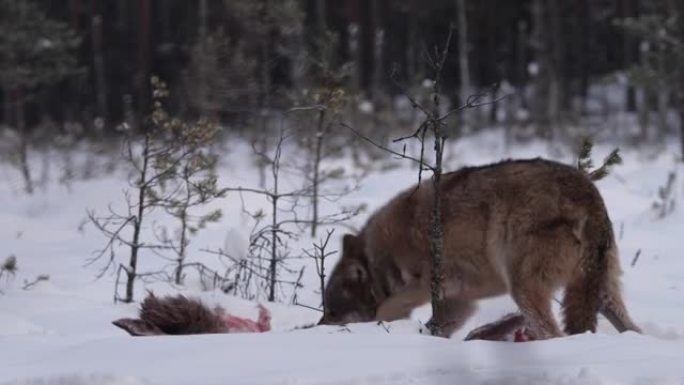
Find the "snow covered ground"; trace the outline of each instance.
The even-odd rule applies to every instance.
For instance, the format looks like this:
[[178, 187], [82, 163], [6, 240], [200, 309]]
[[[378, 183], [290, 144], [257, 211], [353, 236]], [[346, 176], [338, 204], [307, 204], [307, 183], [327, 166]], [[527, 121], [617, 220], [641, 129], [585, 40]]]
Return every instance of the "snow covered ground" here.
[[[105, 240], [92, 226], [83, 225], [87, 209], [105, 210], [110, 203], [120, 201], [122, 189], [127, 186], [122, 171], [65, 185], [52, 181], [29, 197], [21, 192], [20, 173], [6, 165], [0, 165], [0, 261], [11, 254], [17, 257], [19, 269], [16, 276], [0, 279], [0, 384], [102, 384], [110, 385], [253, 384], [348, 384], [644, 384], [684, 384], [684, 257], [681, 244], [684, 233], [684, 211], [680, 207], [663, 219], [656, 219], [652, 207], [671, 170], [677, 172], [675, 192], [679, 206], [684, 198], [684, 169], [675, 163], [676, 144], [659, 149], [623, 150], [624, 163], [599, 184], [614, 223], [621, 252], [625, 298], [633, 318], [643, 327], [646, 335], [618, 334], [602, 319], [598, 333], [527, 343], [460, 341], [470, 328], [493, 320], [515, 308], [510, 300], [504, 297], [482, 302], [479, 312], [449, 341], [419, 334], [429, 315], [427, 306], [415, 311], [412, 319], [383, 325], [367, 324], [294, 330], [318, 320], [316, 311], [283, 303], [265, 304], [272, 312], [274, 330], [270, 333], [132, 338], [111, 324], [114, 319], [136, 315], [137, 304], [112, 304], [114, 276], [111, 272], [98, 281], [94, 278], [103, 263], [83, 264]], [[446, 168], [481, 164], [507, 157], [549, 156], [543, 143], [532, 143], [504, 151], [500, 132], [490, 131], [460, 141], [451, 147]], [[340, 204], [368, 204], [368, 210], [347, 224], [358, 229], [370, 212], [402, 189], [416, 182], [415, 172], [407, 162], [401, 167], [374, 171], [364, 179], [361, 188], [343, 199]], [[212, 257], [198, 251], [203, 248], [221, 248], [228, 233], [235, 239], [246, 226], [240, 214], [241, 201], [235, 194], [214, 205], [224, 209], [224, 219], [201, 232], [192, 242], [193, 258], [209, 263]], [[233, 314], [255, 318], [256, 304], [215, 291], [203, 291], [190, 279], [187, 287], [180, 288], [161, 283], [137, 286], [137, 299], [143, 298], [145, 286], [160, 294], [181, 292], [224, 307]], [[247, 145], [229, 144], [221, 170], [221, 185], [252, 187], [257, 181]], [[316, 305], [316, 278], [313, 269], [307, 269], [298, 299], [304, 303]], [[47, 167], [46, 175], [59, 175], [65, 165], [56, 158], [35, 162], [37, 170]], [[151, 254], [141, 260], [143, 267], [164, 265], [165, 261]], [[98, 172], [92, 157], [75, 155], [72, 164], [90, 164]], [[597, 162], [613, 148], [609, 145], [599, 145], [593, 155]], [[51, 277], [24, 291], [24, 281], [30, 282], [43, 273]], [[291, 245], [295, 249], [311, 246], [312, 240], [306, 236]], [[345, 230], [339, 226], [332, 241], [336, 249]], [[245, 196], [246, 206], [264, 205], [262, 201]], [[571, 152], [555, 158], [573, 163]]]

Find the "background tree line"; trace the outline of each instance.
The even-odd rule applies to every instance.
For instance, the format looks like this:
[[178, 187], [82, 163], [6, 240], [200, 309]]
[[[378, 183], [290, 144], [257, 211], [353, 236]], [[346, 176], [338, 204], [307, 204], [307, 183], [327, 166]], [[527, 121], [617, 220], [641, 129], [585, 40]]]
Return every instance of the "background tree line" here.
[[[174, 91], [169, 106], [183, 116], [206, 116], [234, 128], [263, 112], [289, 108], [303, 102], [306, 91], [331, 83], [359, 99], [371, 101], [374, 111], [395, 109], [394, 97], [402, 92], [394, 83], [417, 84], [430, 75], [424, 54], [443, 41], [450, 25], [455, 25], [457, 37], [443, 71], [443, 92], [457, 105], [469, 95], [484, 90], [514, 94], [515, 104], [506, 116], [536, 135], [553, 139], [562, 136], [566, 127], [589, 122], [596, 109], [591, 97], [592, 86], [614, 84], [611, 101], [620, 107], [619, 112], [634, 112], [641, 130], [635, 135], [641, 140], [684, 131], [684, 71], [680, 63], [684, 55], [684, 3], [677, 0], [523, 0], [514, 2], [505, 0], [337, 0], [137, 0], [0, 0], [0, 117], [3, 124], [25, 135], [38, 128], [47, 133], [74, 131], [79, 134], [114, 133], [122, 121], [136, 128], [151, 108], [150, 75], [164, 79]], [[471, 129], [501, 122], [503, 104], [499, 103], [462, 123]]]

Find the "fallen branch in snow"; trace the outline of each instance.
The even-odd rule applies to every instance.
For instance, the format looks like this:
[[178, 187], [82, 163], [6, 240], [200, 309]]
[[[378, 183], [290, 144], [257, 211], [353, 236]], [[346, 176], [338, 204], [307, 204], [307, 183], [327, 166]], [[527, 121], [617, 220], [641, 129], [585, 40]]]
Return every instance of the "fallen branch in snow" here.
[[238, 333], [261, 332], [269, 331], [271, 318], [270, 313], [265, 307], [259, 304], [259, 316], [256, 321], [228, 314], [222, 308], [211, 309], [198, 300], [188, 298], [181, 295], [159, 298], [150, 293], [148, 297], [142, 302], [138, 319], [126, 318], [113, 321], [114, 325], [123, 329], [133, 336], [174, 335], [220, 333]]
[[631, 263], [631, 267], [635, 267], [636, 264], [641, 254], [641, 249], [638, 249]]
[[26, 280], [24, 282], [24, 286], [21, 288], [24, 290], [29, 290], [40, 282], [49, 280], [50, 276], [45, 274], [38, 275], [34, 280], [30, 281]]
[[386, 332], [386, 333], [390, 334], [390, 332], [389, 328], [384, 321], [378, 321], [378, 325], [382, 326], [382, 327]]

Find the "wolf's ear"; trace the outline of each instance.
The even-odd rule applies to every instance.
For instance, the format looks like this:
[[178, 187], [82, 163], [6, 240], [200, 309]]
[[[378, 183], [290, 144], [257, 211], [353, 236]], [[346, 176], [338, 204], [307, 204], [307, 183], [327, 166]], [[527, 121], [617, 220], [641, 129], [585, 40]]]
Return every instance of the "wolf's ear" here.
[[343, 251], [347, 252], [351, 251], [355, 248], [358, 243], [358, 237], [354, 235], [350, 234], [345, 234], [343, 237]]
[[346, 259], [354, 259], [363, 260], [365, 259], [364, 246], [364, 242], [362, 236], [360, 236], [349, 234], [345, 234], [342, 241], [343, 252], [342, 257]]
[[363, 238], [350, 234], [345, 234], [343, 238], [343, 249], [342, 258], [345, 262], [346, 266], [345, 270], [345, 278], [351, 281], [360, 283], [367, 282], [368, 278], [367, 261], [364, 250]]

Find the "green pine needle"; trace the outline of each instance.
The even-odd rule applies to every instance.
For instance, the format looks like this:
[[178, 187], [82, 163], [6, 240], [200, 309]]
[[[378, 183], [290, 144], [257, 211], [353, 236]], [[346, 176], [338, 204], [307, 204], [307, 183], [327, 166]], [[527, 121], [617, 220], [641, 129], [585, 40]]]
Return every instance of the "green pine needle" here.
[[584, 138], [582, 143], [580, 149], [578, 160], [578, 169], [588, 172], [593, 166], [593, 162], [591, 160], [591, 152], [593, 148], [593, 142], [588, 138]]
[[609, 167], [615, 165], [622, 164], [623, 161], [619, 153], [619, 148], [616, 148], [616, 149], [612, 151], [606, 159], [605, 158], [604, 164]]
[[610, 173], [611, 167], [618, 164], [622, 164], [622, 159], [619, 153], [619, 148], [614, 149], [604, 160], [603, 164], [598, 168], [593, 171], [590, 170], [593, 168], [593, 163], [591, 160], [591, 154], [593, 147], [593, 142], [588, 137], [584, 138], [580, 148], [577, 164], [578, 169], [588, 174], [591, 180], [596, 181], [603, 179]]

